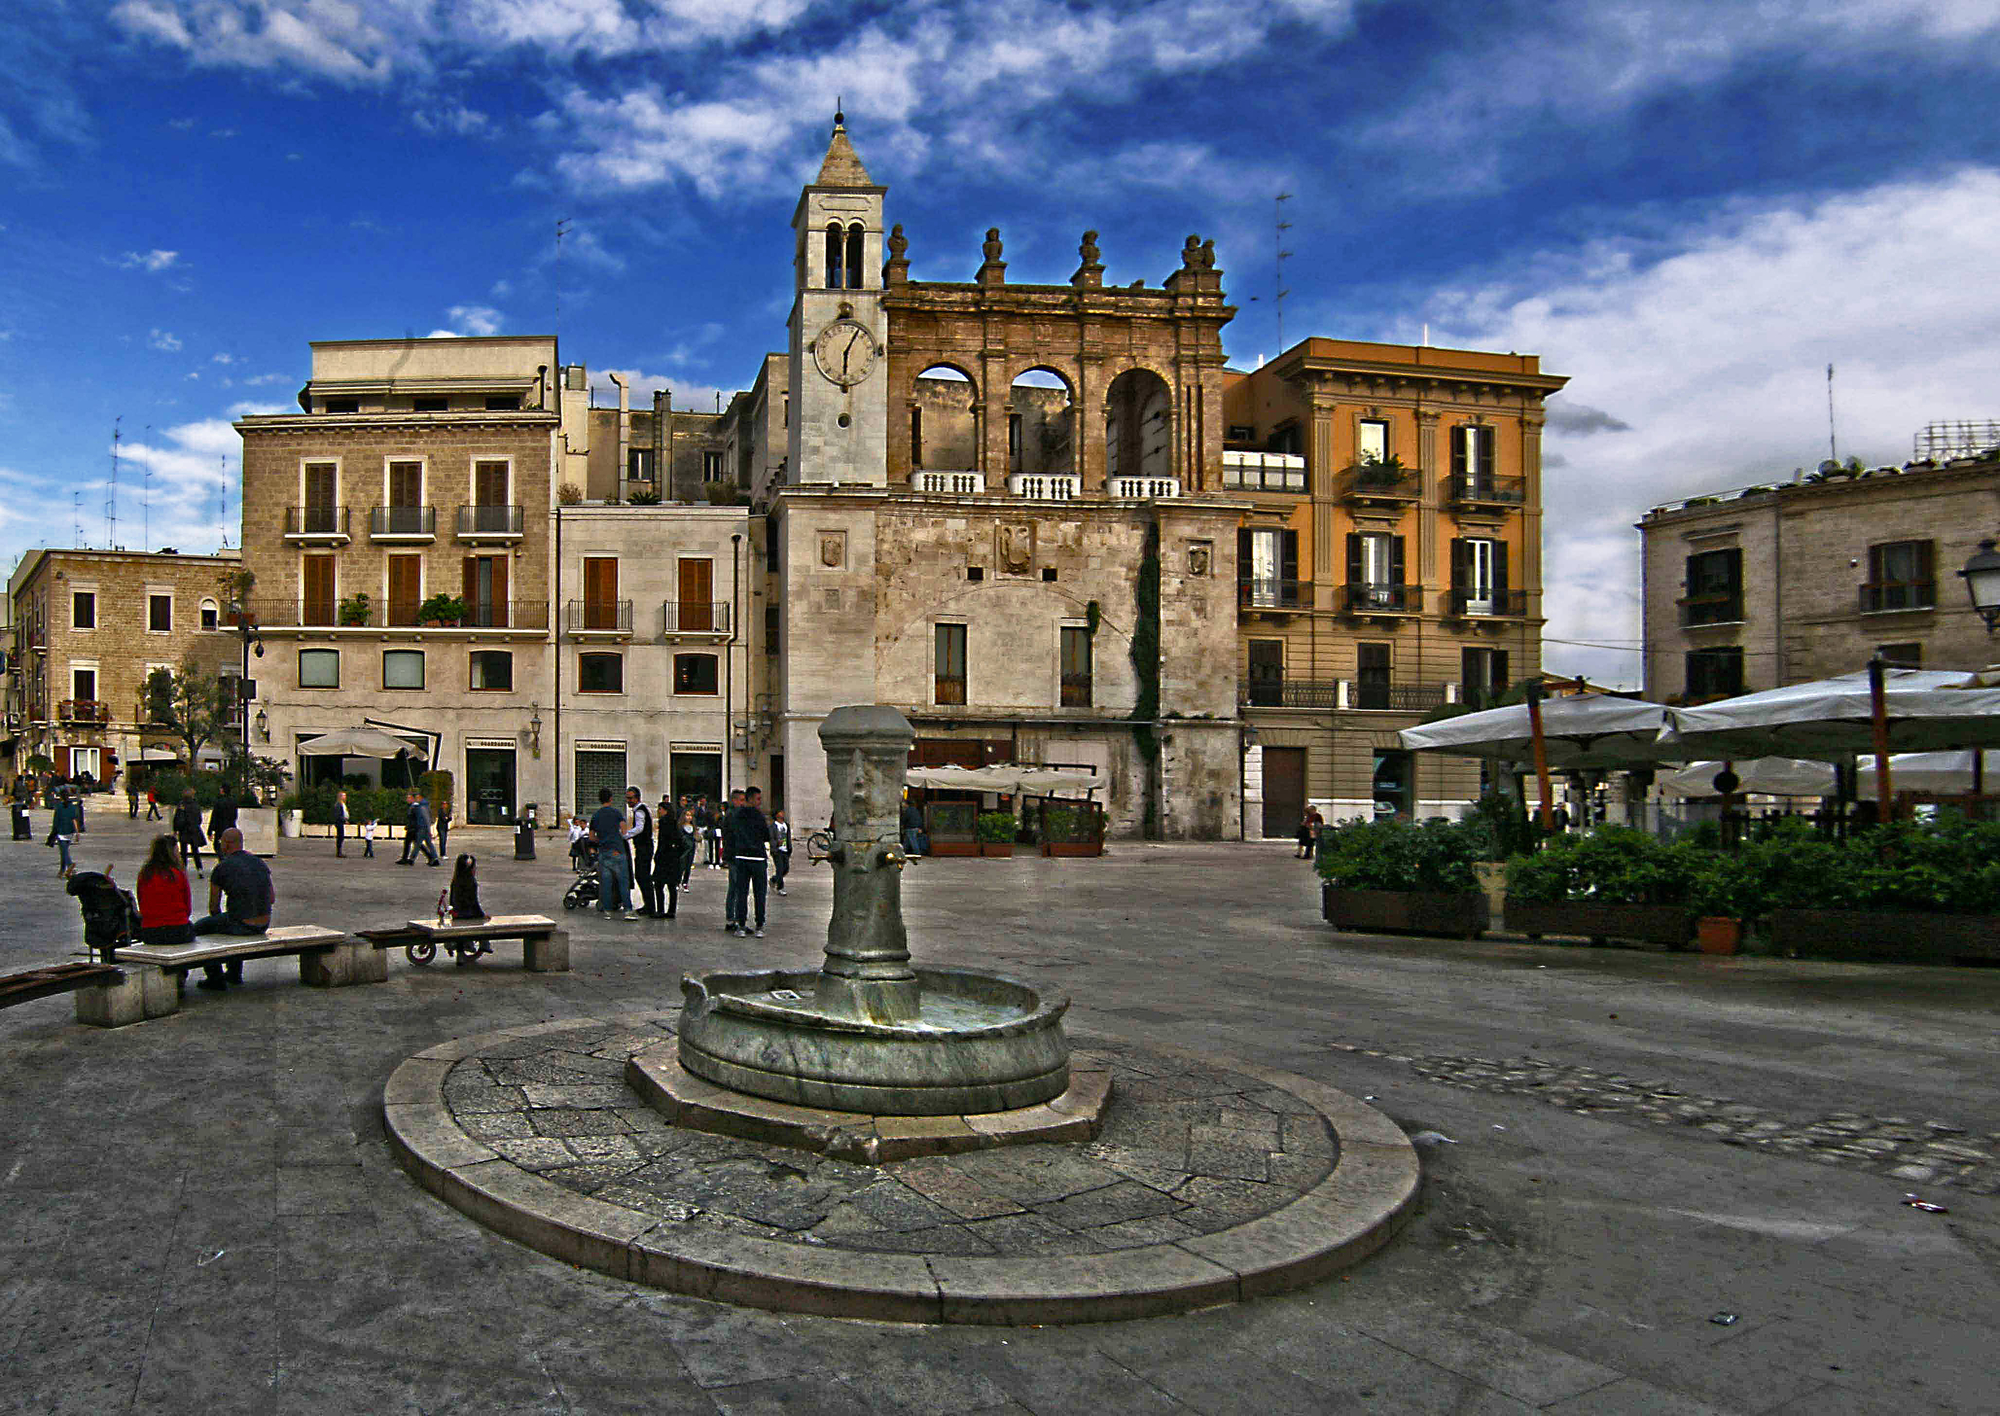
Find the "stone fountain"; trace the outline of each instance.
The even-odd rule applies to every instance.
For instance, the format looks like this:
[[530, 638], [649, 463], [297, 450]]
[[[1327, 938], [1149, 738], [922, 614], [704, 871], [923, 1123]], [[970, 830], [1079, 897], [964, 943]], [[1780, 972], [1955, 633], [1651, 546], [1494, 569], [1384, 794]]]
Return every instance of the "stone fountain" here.
[[876, 705], [837, 708], [821, 726], [835, 813], [834, 896], [824, 963], [816, 973], [768, 970], [686, 976], [677, 1056], [684, 1071], [730, 1091], [802, 1107], [889, 1117], [926, 1117], [1011, 1111], [1059, 1098], [1070, 1085], [1069, 1050], [1061, 1025], [1069, 1000], [999, 976], [967, 971], [913, 968], [901, 906], [900, 805], [913, 728], [895, 708]]

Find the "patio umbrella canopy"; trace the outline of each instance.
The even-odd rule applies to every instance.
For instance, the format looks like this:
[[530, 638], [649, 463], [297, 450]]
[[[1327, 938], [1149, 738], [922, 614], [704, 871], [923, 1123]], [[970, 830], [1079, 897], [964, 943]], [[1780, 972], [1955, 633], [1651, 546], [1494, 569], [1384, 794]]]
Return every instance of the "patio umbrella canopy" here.
[[305, 756], [358, 756], [389, 760], [405, 753], [419, 761], [427, 761], [427, 751], [382, 731], [364, 726], [335, 730], [300, 744], [298, 751]]
[[[1746, 759], [1780, 755], [1836, 762], [1874, 749], [1870, 684], [1866, 670], [1827, 679], [1762, 691], [1691, 708], [1668, 708], [1658, 747], [1670, 759]], [[2000, 687], [1972, 686], [1964, 671], [1887, 669], [1884, 689], [1889, 751], [1899, 753], [2000, 746]]]
[[1103, 784], [1093, 772], [1009, 764], [977, 768], [957, 767], [915, 767], [907, 769], [906, 782], [908, 786], [1007, 794], [1053, 795], [1064, 790], [1089, 792]]
[[[1814, 760], [1771, 757], [1727, 763], [1739, 780], [1735, 793], [1781, 796], [1831, 797], [1836, 791], [1836, 770], [1831, 764]], [[1714, 779], [1726, 766], [1723, 760], [1693, 762], [1660, 779], [1659, 786], [1667, 794], [1683, 797], [1711, 797], [1721, 795], [1713, 785]], [[1892, 778], [1901, 785], [1900, 770], [1892, 764]]]
[[[1891, 758], [1891, 779], [1894, 790], [1942, 794], [1968, 794], [1975, 789], [1974, 750], [1899, 754]], [[1977, 779], [1979, 785], [1989, 791], [2000, 787], [2000, 752], [1984, 751], [1983, 770]], [[1857, 765], [1857, 790], [1865, 793], [1875, 791], [1875, 769], [1871, 759]]]
[[[1667, 709], [1660, 705], [1603, 693], [1544, 699], [1540, 708], [1548, 767], [1553, 771], [1644, 767], [1679, 758], [1673, 754], [1662, 757], [1658, 740]], [[1524, 703], [1470, 713], [1400, 731], [1399, 740], [1405, 749], [1450, 753], [1512, 763], [1529, 763], [1533, 757], [1529, 709]]]

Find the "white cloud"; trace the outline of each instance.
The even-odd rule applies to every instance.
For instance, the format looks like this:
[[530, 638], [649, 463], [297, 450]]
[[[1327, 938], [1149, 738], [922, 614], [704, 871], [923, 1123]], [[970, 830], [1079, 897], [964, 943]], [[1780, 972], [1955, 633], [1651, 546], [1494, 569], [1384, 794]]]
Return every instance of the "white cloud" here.
[[123, 0], [111, 10], [111, 19], [131, 35], [183, 51], [195, 65], [270, 70], [297, 70], [346, 83], [378, 83], [387, 79], [400, 62], [415, 60], [418, 52], [411, 40], [429, 7], [413, 0], [378, 0], [369, 13], [351, 0]]
[[183, 348], [182, 341], [171, 333], [156, 328], [149, 331], [148, 346], [159, 352], [178, 352]]
[[292, 376], [288, 376], [280, 373], [267, 373], [246, 378], [240, 381], [247, 386], [257, 386], [277, 384], [288, 382]]
[[431, 133], [449, 133], [461, 136], [477, 136], [491, 129], [491, 120], [488, 114], [455, 103], [436, 110], [420, 109], [411, 113], [411, 121], [421, 130]]
[[235, 356], [225, 353], [219, 353], [211, 357], [211, 362], [223, 365], [231, 365], [240, 362]]
[[179, 258], [179, 252], [156, 249], [147, 252], [127, 251], [115, 262], [122, 269], [142, 269], [149, 273], [158, 273], [175, 265]]
[[610, 376], [614, 373], [628, 382], [630, 401], [633, 407], [650, 407], [653, 393], [663, 390], [671, 391], [674, 408], [679, 410], [712, 411], [718, 392], [725, 406], [733, 391], [710, 384], [664, 374], [647, 373], [637, 369], [598, 369], [591, 372], [593, 399], [600, 406], [616, 406], [618, 391]]
[[490, 336], [500, 334], [504, 316], [493, 307], [466, 304], [450, 307], [447, 318], [452, 322], [449, 328], [434, 329], [428, 337]]
[[[1698, 493], [1783, 479], [1823, 458], [1827, 446], [1825, 365], [1836, 364], [1840, 451], [1878, 465], [1906, 460], [1914, 433], [1929, 420], [1991, 411], [1995, 329], [2000, 327], [2000, 171], [1972, 169], [1828, 197], [1730, 207], [1692, 222], [1674, 248], [1661, 251], [1657, 232], [1531, 260], [1526, 273], [1438, 296], [1430, 312], [1436, 342], [1536, 352], [1547, 370], [1572, 378], [1546, 433], [1552, 465], [1544, 478], [1549, 638], [1634, 644], [1638, 637], [1637, 519], [1655, 504]], [[1636, 684], [1638, 655], [1548, 645], [1552, 666]]]

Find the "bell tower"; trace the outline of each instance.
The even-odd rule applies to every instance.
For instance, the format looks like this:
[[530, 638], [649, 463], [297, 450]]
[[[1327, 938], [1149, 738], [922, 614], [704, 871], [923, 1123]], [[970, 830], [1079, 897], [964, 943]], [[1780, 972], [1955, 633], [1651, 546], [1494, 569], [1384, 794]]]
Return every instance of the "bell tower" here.
[[790, 417], [786, 481], [793, 483], [887, 486], [886, 320], [881, 307], [884, 187], [874, 184], [846, 134], [843, 114], [836, 111], [830, 143], [817, 178], [804, 188], [795, 213], [795, 302], [790, 321]]

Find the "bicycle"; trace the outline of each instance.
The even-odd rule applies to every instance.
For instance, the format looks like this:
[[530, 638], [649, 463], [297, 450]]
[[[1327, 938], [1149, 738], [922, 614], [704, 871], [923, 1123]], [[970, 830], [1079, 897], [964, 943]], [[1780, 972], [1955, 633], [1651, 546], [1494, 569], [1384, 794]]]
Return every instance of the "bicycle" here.
[[809, 863], [816, 865], [825, 861], [829, 858], [837, 842], [837, 835], [831, 827], [812, 832], [807, 839], [807, 852]]

